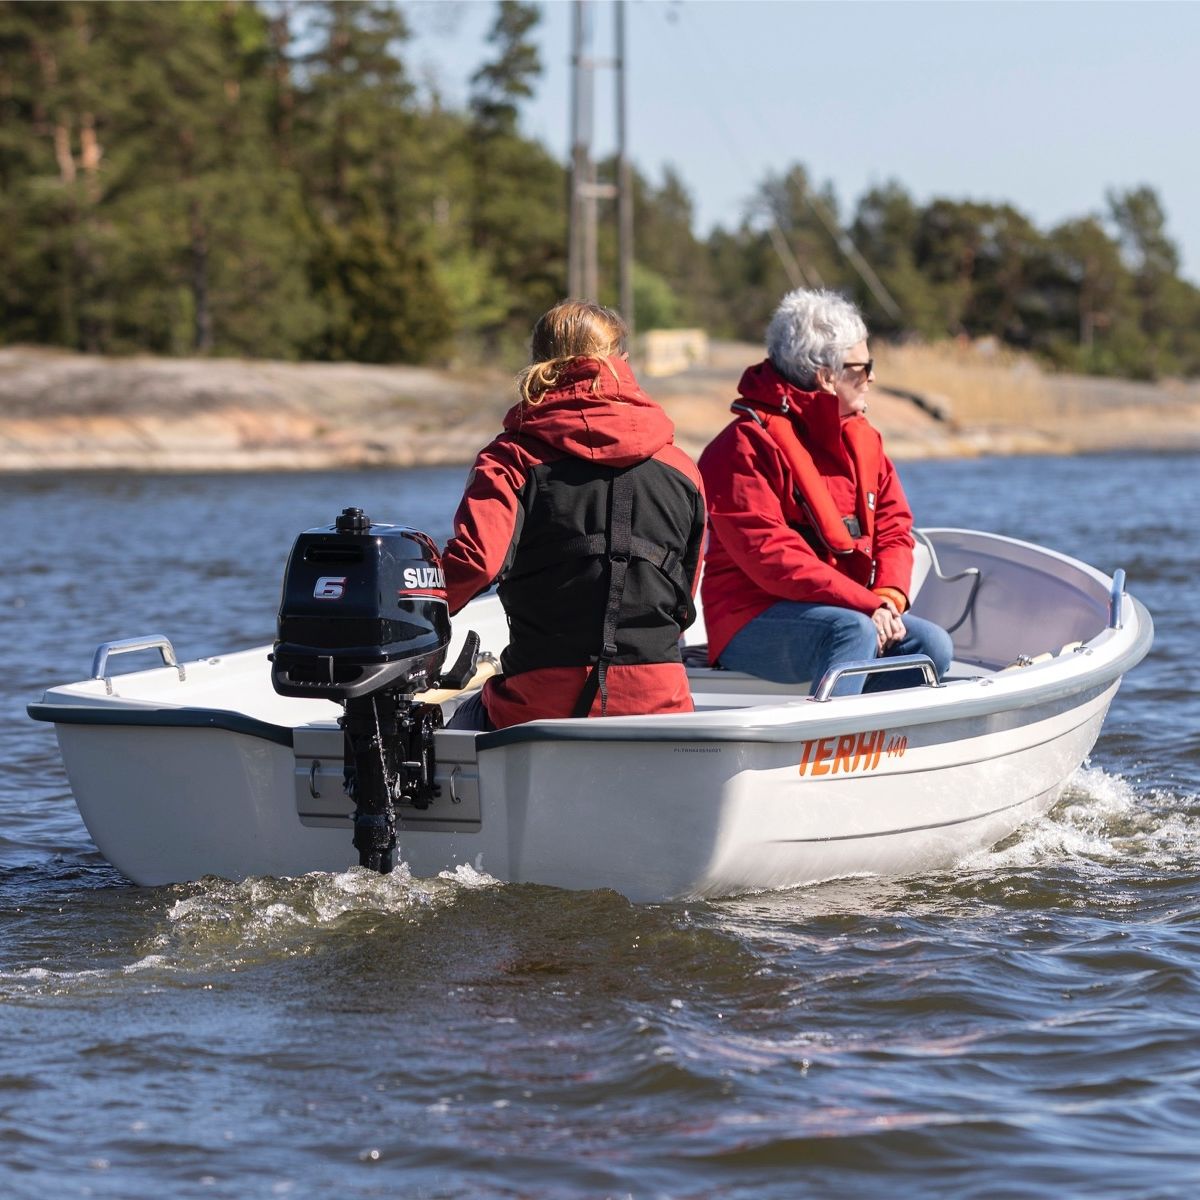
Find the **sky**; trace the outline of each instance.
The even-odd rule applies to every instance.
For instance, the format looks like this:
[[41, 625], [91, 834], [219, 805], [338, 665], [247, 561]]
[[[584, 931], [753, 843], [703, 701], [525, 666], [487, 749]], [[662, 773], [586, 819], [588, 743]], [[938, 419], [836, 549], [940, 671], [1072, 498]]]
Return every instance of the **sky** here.
[[[628, 150], [639, 170], [655, 182], [669, 163], [690, 188], [700, 237], [716, 225], [735, 226], [763, 177], [802, 162], [817, 183], [832, 182], [844, 215], [872, 185], [896, 180], [920, 203], [940, 197], [1012, 204], [1044, 231], [1064, 220], [1106, 212], [1105, 193], [1148, 184], [1157, 190], [1188, 279], [1200, 283], [1200, 85], [1200, 3], [1193, 0], [1055, 0], [945, 0], [935, 3], [900, 0], [626, 0]], [[422, 82], [436, 84], [448, 104], [465, 104], [471, 74], [487, 56], [486, 34], [496, 14], [492, 0], [411, 0], [403, 5], [415, 35], [407, 55]], [[536, 34], [545, 70], [522, 114], [522, 128], [565, 161], [568, 141], [572, 0], [549, 0]], [[596, 71], [594, 156], [614, 150], [614, 71]], [[589, 0], [590, 54], [604, 58], [613, 53], [613, 0]]]

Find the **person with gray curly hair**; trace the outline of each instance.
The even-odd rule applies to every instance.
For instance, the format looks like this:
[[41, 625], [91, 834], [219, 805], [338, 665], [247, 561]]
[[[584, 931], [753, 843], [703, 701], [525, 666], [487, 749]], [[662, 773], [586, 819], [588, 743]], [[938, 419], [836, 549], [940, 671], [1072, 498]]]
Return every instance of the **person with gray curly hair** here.
[[867, 340], [867, 329], [856, 307], [836, 293], [829, 291], [812, 291], [800, 289], [787, 294], [779, 304], [767, 328], [766, 341], [769, 360], [784, 377], [805, 391], [813, 391], [819, 387], [818, 373], [823, 370], [841, 373], [846, 363], [847, 352]]
[[[856, 306], [834, 292], [799, 289], [784, 296], [767, 327], [767, 358], [743, 373], [732, 421], [708, 446], [699, 461], [708, 501], [710, 534], [701, 586], [710, 664], [784, 683], [818, 682], [829, 668], [847, 662], [910, 654], [927, 654], [941, 678], [950, 667], [953, 645], [944, 629], [908, 611], [913, 561], [912, 514], [893, 464], [884, 452], [880, 435], [864, 417], [874, 373], [866, 325]], [[866, 690], [913, 686], [922, 680], [919, 670], [870, 675]], [[842, 679], [839, 695], [863, 691], [863, 676]]]

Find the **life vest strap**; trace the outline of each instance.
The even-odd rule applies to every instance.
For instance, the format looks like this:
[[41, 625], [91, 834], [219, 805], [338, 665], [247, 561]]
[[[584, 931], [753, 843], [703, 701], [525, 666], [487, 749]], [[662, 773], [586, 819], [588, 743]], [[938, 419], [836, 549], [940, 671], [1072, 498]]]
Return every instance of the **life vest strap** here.
[[[533, 549], [520, 549], [518, 561], [506, 576], [511, 579], [527, 577], [571, 558], [605, 558], [608, 554], [609, 540], [606, 534], [580, 535], [557, 543], [552, 541]], [[695, 619], [691, 590], [680, 556], [674, 549], [631, 534], [629, 541], [629, 557], [648, 562], [659, 570], [674, 587], [677, 597], [676, 616], [682, 627]]]
[[629, 468], [614, 471], [610, 485], [610, 508], [607, 536], [609, 569], [609, 586], [604, 617], [601, 648], [594, 667], [590, 671], [573, 710], [573, 717], [587, 717], [598, 692], [601, 703], [600, 716], [605, 716], [607, 708], [607, 670], [618, 651], [616, 638], [632, 547], [632, 513], [633, 491]]
[[844, 429], [846, 444], [855, 468], [859, 512], [848, 517], [839, 511], [807, 448], [802, 442], [790, 417], [781, 412], [763, 411], [748, 402], [732, 404], [732, 409], [750, 417], [763, 428], [783, 456], [804, 509], [816, 534], [829, 551], [838, 556], [846, 556], [860, 551], [856, 542], [873, 534], [875, 489], [879, 471], [879, 450], [876, 436], [869, 426], [848, 421]]

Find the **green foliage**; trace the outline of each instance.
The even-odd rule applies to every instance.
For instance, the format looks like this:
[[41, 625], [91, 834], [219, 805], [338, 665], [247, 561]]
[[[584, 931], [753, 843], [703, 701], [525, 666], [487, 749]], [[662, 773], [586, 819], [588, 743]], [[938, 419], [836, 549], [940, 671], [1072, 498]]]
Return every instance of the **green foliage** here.
[[450, 312], [430, 263], [419, 249], [368, 213], [346, 225], [335, 222], [322, 223], [316, 230], [317, 247], [312, 266], [312, 278], [326, 309], [326, 326], [308, 348], [313, 357], [334, 360], [346, 359], [368, 362], [425, 362], [438, 357], [450, 332]]
[[307, 40], [316, 39], [314, 47], [297, 57], [293, 154], [309, 200], [321, 220], [349, 220], [369, 208], [381, 219], [397, 227], [411, 218], [412, 178], [423, 164], [412, 89], [398, 51], [409, 31], [397, 6], [372, 0], [321, 0], [303, 7]]
[[[875, 333], [889, 336], [997, 338], [1008, 345], [1028, 349], [1063, 369], [1144, 378], [1200, 372], [1200, 290], [1178, 276], [1179, 253], [1167, 233], [1165, 214], [1152, 188], [1110, 193], [1108, 221], [1091, 215], [1043, 233], [1013, 206], [935, 198], [922, 207], [895, 181], [871, 189], [860, 198], [846, 237], [839, 230], [832, 187], [816, 188], [801, 167], [765, 179], [745, 220], [735, 232], [715, 231], [708, 240], [708, 262], [719, 298], [709, 323], [713, 333], [759, 341], [779, 296], [794, 285], [831, 286], [856, 298]], [[899, 319], [879, 303], [878, 283], [899, 307]]]
[[[634, 170], [633, 175], [633, 203], [635, 238], [634, 301], [638, 328], [706, 326], [713, 308], [715, 283], [705, 247], [693, 233], [694, 207], [690, 193], [678, 173], [670, 165], [664, 169], [661, 184], [656, 187]], [[615, 279], [615, 261], [611, 273]]]
[[0, 233], [0, 264], [6, 285], [0, 295], [0, 315], [10, 337], [57, 343], [87, 350], [246, 353], [294, 356], [322, 322], [304, 279], [308, 250], [296, 237], [305, 226], [296, 178], [260, 160], [269, 135], [262, 70], [268, 44], [266, 21], [253, 7], [194, 0], [178, 4], [0, 5], [0, 28], [23, 123], [0, 152], [0, 172], [10, 179], [0, 210], [4, 230], [23, 230], [22, 237]]
[[467, 332], [477, 352], [514, 366], [525, 354], [530, 329], [540, 313], [561, 299], [566, 270], [566, 172], [543, 147], [520, 136], [516, 128], [517, 102], [532, 93], [532, 83], [542, 70], [536, 48], [528, 38], [541, 16], [537, 6], [506, 0], [497, 6], [497, 17], [488, 39], [496, 55], [475, 73], [470, 119], [459, 147], [469, 166], [465, 215], [469, 251], [475, 261], [490, 263], [494, 282], [486, 293], [486, 303], [475, 305]]
[[939, 299], [932, 282], [917, 266], [915, 247], [922, 211], [898, 182], [891, 181], [866, 192], [860, 199], [850, 231], [853, 241], [878, 274], [889, 295], [902, 299], [900, 321], [880, 310], [861, 280], [856, 281], [853, 293], [867, 315], [873, 329], [885, 334], [912, 332], [928, 338], [941, 334]]
[[635, 261], [633, 273], [633, 290], [635, 310], [643, 327], [649, 329], [664, 329], [686, 327], [689, 323], [683, 317], [684, 307], [678, 295], [664, 277], [641, 263]]
[[541, 73], [542, 67], [536, 45], [527, 39], [541, 18], [537, 5], [513, 0], [500, 0], [496, 20], [489, 35], [489, 42], [497, 49], [496, 57], [479, 68], [472, 77], [471, 111], [476, 124], [482, 129], [511, 134], [516, 132], [519, 101], [533, 96], [533, 83]]
[[[567, 170], [546, 148], [521, 134], [520, 110], [540, 78], [536, 3], [501, 0], [463, 112], [417, 93], [406, 62], [408, 31], [402, 7], [388, 0], [316, 0], [298, 5], [262, 0], [0, 0], [0, 337], [105, 352], [210, 353], [412, 362], [490, 360], [516, 367], [536, 317], [564, 295]], [[636, 328], [702, 325], [715, 335], [759, 342], [780, 295], [799, 284], [837, 288], [857, 299], [877, 336], [990, 337], [1031, 350], [1062, 369], [1143, 377], [1200, 373], [1200, 291], [1179, 276], [1180, 258], [1158, 195], [1146, 185], [1108, 193], [1105, 210], [1042, 231], [1013, 206], [938, 197], [920, 204], [895, 181], [871, 188], [846, 212], [833, 189], [796, 163], [759, 183], [738, 226], [698, 236], [689, 188], [670, 166], [655, 181], [633, 170]], [[604, 201], [599, 232], [601, 300], [616, 302], [615, 203]]]

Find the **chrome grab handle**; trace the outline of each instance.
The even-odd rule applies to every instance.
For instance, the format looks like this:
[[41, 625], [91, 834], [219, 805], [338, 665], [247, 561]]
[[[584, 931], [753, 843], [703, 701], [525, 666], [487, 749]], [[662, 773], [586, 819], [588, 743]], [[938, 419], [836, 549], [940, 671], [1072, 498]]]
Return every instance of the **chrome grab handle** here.
[[1118, 568], [1113, 572], [1110, 596], [1108, 629], [1120, 629], [1122, 625], [1122, 602], [1124, 594], [1126, 574], [1124, 569]]
[[920, 669], [924, 677], [923, 686], [939, 687], [936, 669], [928, 655], [914, 654], [881, 659], [846, 662], [833, 666], [826, 671], [810, 699], [819, 702], [827, 702], [836, 684], [842, 679], [849, 676], [882, 674], [905, 670]]
[[177, 668], [181, 682], [186, 679], [185, 668], [179, 664], [170, 640], [164, 635], [152, 634], [138, 637], [103, 643], [96, 649], [93, 661], [91, 679], [105, 679], [107, 693], [112, 694], [111, 679], [106, 675], [106, 669], [109, 658], [118, 654], [128, 653], [150, 649], [159, 649], [164, 666], [171, 666]]

